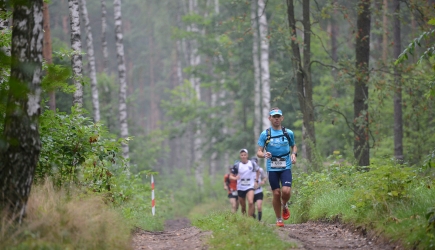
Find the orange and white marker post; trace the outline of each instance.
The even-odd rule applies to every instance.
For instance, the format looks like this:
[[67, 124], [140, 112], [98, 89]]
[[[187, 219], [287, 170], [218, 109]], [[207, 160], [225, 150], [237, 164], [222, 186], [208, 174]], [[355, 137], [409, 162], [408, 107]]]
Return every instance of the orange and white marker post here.
[[152, 214], [154, 217], [155, 213], [155, 204], [154, 189], [154, 182], [153, 175], [151, 175], [151, 187], [152, 191], [151, 195], [152, 203]]

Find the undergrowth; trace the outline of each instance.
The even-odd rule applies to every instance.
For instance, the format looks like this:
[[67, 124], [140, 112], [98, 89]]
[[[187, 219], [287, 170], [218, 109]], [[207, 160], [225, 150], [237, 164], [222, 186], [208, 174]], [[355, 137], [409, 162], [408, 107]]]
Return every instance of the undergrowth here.
[[361, 168], [349, 165], [332, 164], [320, 172], [309, 174], [294, 174], [294, 183], [291, 209], [292, 215], [290, 219], [290, 223], [299, 223], [311, 220], [322, 220], [339, 221], [365, 227], [380, 233], [407, 248], [428, 249], [435, 247], [435, 227], [434, 218], [435, 194], [433, 190], [435, 182], [426, 169], [401, 165], [389, 160], [373, 160], [369, 168]]

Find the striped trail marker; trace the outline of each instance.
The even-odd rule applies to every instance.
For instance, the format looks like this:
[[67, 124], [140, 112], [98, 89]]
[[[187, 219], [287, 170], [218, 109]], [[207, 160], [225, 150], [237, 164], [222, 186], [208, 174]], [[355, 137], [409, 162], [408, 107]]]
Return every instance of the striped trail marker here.
[[154, 217], [155, 213], [155, 204], [154, 189], [154, 182], [153, 175], [151, 175], [151, 187], [152, 191], [151, 191], [152, 207], [152, 214]]

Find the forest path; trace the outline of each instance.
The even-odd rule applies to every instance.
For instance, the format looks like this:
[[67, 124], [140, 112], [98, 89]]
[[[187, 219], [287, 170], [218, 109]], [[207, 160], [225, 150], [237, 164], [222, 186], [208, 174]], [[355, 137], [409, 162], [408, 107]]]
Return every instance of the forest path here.
[[[277, 232], [281, 239], [285, 241], [296, 243], [299, 247], [294, 249], [314, 250], [341, 249], [378, 250], [401, 249], [400, 247], [385, 241], [377, 235], [369, 235], [363, 230], [353, 229], [341, 224], [335, 224], [316, 222], [309, 222], [300, 224], [287, 224], [282, 228], [277, 228]], [[206, 242], [208, 237], [212, 237], [210, 232], [204, 232], [195, 227], [192, 227], [188, 219], [182, 218], [183, 219], [170, 220], [166, 221], [164, 232], [152, 232], [141, 230], [136, 232], [133, 237], [133, 247], [135, 250], [144, 249], [156, 250], [171, 249], [208, 249]]]

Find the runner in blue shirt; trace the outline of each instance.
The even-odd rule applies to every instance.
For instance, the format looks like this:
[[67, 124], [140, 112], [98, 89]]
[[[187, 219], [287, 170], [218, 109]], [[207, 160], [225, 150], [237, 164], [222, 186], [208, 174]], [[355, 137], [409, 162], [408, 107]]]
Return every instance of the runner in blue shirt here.
[[294, 134], [291, 130], [283, 128], [281, 124], [284, 118], [280, 109], [276, 107], [269, 112], [269, 119], [271, 123], [271, 127], [262, 132], [258, 140], [258, 144], [257, 157], [267, 159], [267, 169], [271, 188], [273, 192], [273, 207], [277, 218], [276, 225], [280, 227], [284, 227], [283, 219], [286, 220], [290, 217], [290, 212], [287, 205], [291, 195], [292, 175], [291, 169], [292, 165], [296, 163], [297, 149], [294, 138]]

